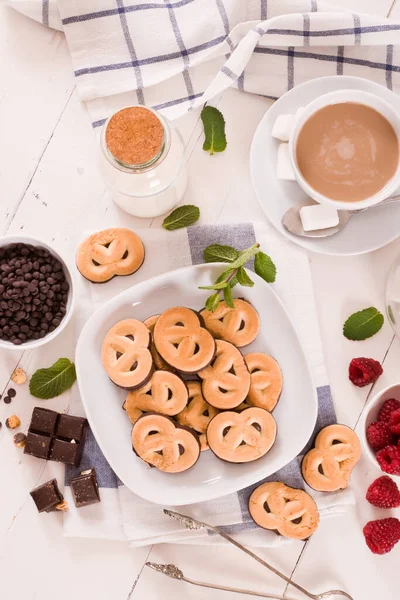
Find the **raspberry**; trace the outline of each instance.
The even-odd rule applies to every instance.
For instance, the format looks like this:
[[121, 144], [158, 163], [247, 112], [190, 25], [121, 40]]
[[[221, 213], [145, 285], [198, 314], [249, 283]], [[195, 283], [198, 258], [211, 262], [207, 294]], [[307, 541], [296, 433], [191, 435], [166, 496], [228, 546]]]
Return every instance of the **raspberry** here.
[[349, 366], [349, 379], [355, 386], [362, 387], [374, 383], [383, 372], [381, 364], [374, 359], [361, 357], [352, 359]]
[[392, 549], [400, 539], [400, 521], [396, 518], [391, 517], [379, 520], [370, 521], [364, 526], [363, 531], [367, 545], [374, 554], [384, 554], [390, 552]]
[[394, 435], [399, 436], [400, 434], [400, 409], [397, 409], [390, 414], [389, 425], [390, 430]]
[[400, 475], [400, 449], [396, 446], [390, 445], [382, 449], [376, 454], [376, 458], [382, 470], [387, 473], [394, 475]]
[[389, 427], [388, 423], [384, 422], [373, 422], [368, 426], [366, 434], [367, 439], [372, 449], [376, 451], [380, 450], [388, 446], [392, 445], [394, 441], [394, 437]]
[[393, 398], [385, 401], [380, 410], [378, 414], [378, 421], [384, 421], [389, 422], [390, 417], [391, 413], [400, 408], [400, 402]]
[[370, 485], [367, 491], [366, 498], [369, 503], [377, 507], [384, 508], [398, 508], [400, 505], [400, 492], [395, 482], [389, 476], [381, 476]]

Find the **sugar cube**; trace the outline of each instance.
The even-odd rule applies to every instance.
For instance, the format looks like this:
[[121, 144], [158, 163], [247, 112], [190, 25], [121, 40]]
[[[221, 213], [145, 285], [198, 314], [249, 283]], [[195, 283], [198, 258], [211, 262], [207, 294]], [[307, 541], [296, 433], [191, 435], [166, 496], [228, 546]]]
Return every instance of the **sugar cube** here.
[[300, 208], [300, 217], [304, 231], [311, 231], [323, 229], [327, 229], [339, 225], [339, 218], [338, 211], [334, 208], [330, 206], [319, 204], [307, 206]]
[[271, 136], [283, 142], [288, 142], [290, 134], [293, 128], [293, 123], [294, 119], [292, 114], [284, 114], [277, 117], [273, 126]]
[[277, 177], [278, 179], [295, 181], [296, 180], [294, 172], [290, 161], [289, 152], [289, 146], [286, 142], [279, 145], [277, 157]]

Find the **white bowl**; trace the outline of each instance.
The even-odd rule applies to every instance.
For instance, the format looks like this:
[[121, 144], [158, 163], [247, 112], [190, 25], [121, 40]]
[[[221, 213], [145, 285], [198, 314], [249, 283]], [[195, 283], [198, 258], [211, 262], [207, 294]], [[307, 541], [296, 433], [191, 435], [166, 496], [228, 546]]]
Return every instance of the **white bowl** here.
[[290, 160], [298, 183], [308, 196], [323, 204], [327, 204], [339, 210], [358, 210], [378, 204], [395, 192], [400, 183], [400, 161], [393, 176], [382, 189], [372, 196], [363, 200], [351, 202], [345, 202], [332, 199], [318, 192], [305, 180], [297, 166], [296, 147], [298, 135], [305, 122], [317, 111], [331, 104], [347, 102], [362, 104], [372, 108], [378, 112], [390, 122], [396, 133], [398, 140], [400, 140], [400, 119], [398, 115], [390, 105], [380, 97], [374, 94], [360, 90], [350, 89], [344, 89], [328, 93], [320, 96], [305, 106], [297, 118], [289, 143]]
[[66, 309], [66, 312], [59, 326], [42, 338], [25, 342], [19, 345], [15, 345], [8, 341], [0, 339], [0, 348], [12, 350], [31, 350], [39, 347], [53, 340], [64, 330], [72, 315], [74, 303], [74, 286], [72, 274], [64, 259], [53, 248], [43, 241], [36, 238], [18, 235], [11, 235], [0, 238], [0, 248], [15, 243], [23, 243], [41, 247], [47, 250], [56, 258], [61, 262], [66, 279], [70, 287]]
[[382, 471], [373, 451], [368, 442], [366, 435], [366, 431], [369, 425], [377, 420], [379, 410], [385, 401], [391, 398], [394, 398], [400, 401], [400, 382], [387, 387], [373, 397], [371, 401], [368, 404], [361, 418], [360, 423], [361, 428], [360, 433], [361, 440], [366, 454], [372, 463], [380, 470], [381, 470], [383, 475], [387, 475], [400, 479], [400, 477], [389, 474]]

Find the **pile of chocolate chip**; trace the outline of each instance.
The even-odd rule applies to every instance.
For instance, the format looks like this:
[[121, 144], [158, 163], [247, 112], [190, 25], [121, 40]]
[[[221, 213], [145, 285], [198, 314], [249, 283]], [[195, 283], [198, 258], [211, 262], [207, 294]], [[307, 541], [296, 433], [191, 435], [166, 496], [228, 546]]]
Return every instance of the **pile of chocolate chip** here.
[[66, 312], [69, 287], [61, 262], [44, 248], [21, 243], [7, 245], [0, 248], [0, 338], [19, 346], [29, 340], [36, 340], [42, 338], [59, 326]]

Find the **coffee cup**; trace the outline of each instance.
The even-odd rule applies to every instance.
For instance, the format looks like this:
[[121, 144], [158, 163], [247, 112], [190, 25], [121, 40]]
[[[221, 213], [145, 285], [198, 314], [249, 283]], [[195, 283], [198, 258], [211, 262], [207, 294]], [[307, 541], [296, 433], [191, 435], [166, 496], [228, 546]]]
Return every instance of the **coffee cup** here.
[[[385, 101], [378, 96], [364, 91], [346, 89], [324, 94], [306, 105], [297, 118], [289, 142], [289, 153], [292, 166], [297, 182], [307, 195], [322, 204], [327, 204], [339, 210], [358, 210], [378, 204], [393, 194], [400, 184], [400, 162], [399, 157], [400, 119], [393, 108]], [[356, 177], [352, 180], [352, 162], [353, 156], [357, 161], [357, 169], [365, 165], [366, 175], [358, 172]], [[351, 111], [354, 119], [333, 120], [338, 111], [342, 110]], [[324, 123], [323, 116], [327, 119], [327, 136], [322, 137]], [[361, 198], [356, 197], [370, 187], [373, 192]], [[359, 182], [369, 181], [369, 176], [373, 185], [362, 187]], [[374, 161], [378, 152], [381, 159], [375, 168]], [[315, 126], [315, 136], [313, 135], [312, 120], [317, 115]], [[307, 173], [303, 166], [308, 162], [311, 166]], [[335, 104], [335, 110], [321, 111]], [[368, 108], [368, 111], [357, 109], [360, 105]], [[350, 125], [346, 137], [346, 123]], [[303, 155], [309, 147], [309, 156]], [[303, 128], [307, 124], [307, 137]], [[387, 140], [387, 152], [385, 153], [385, 140]], [[373, 180], [374, 167], [377, 178]], [[313, 181], [312, 172], [317, 175]], [[357, 113], [360, 120], [357, 124]], [[364, 133], [366, 137], [363, 142]]]

